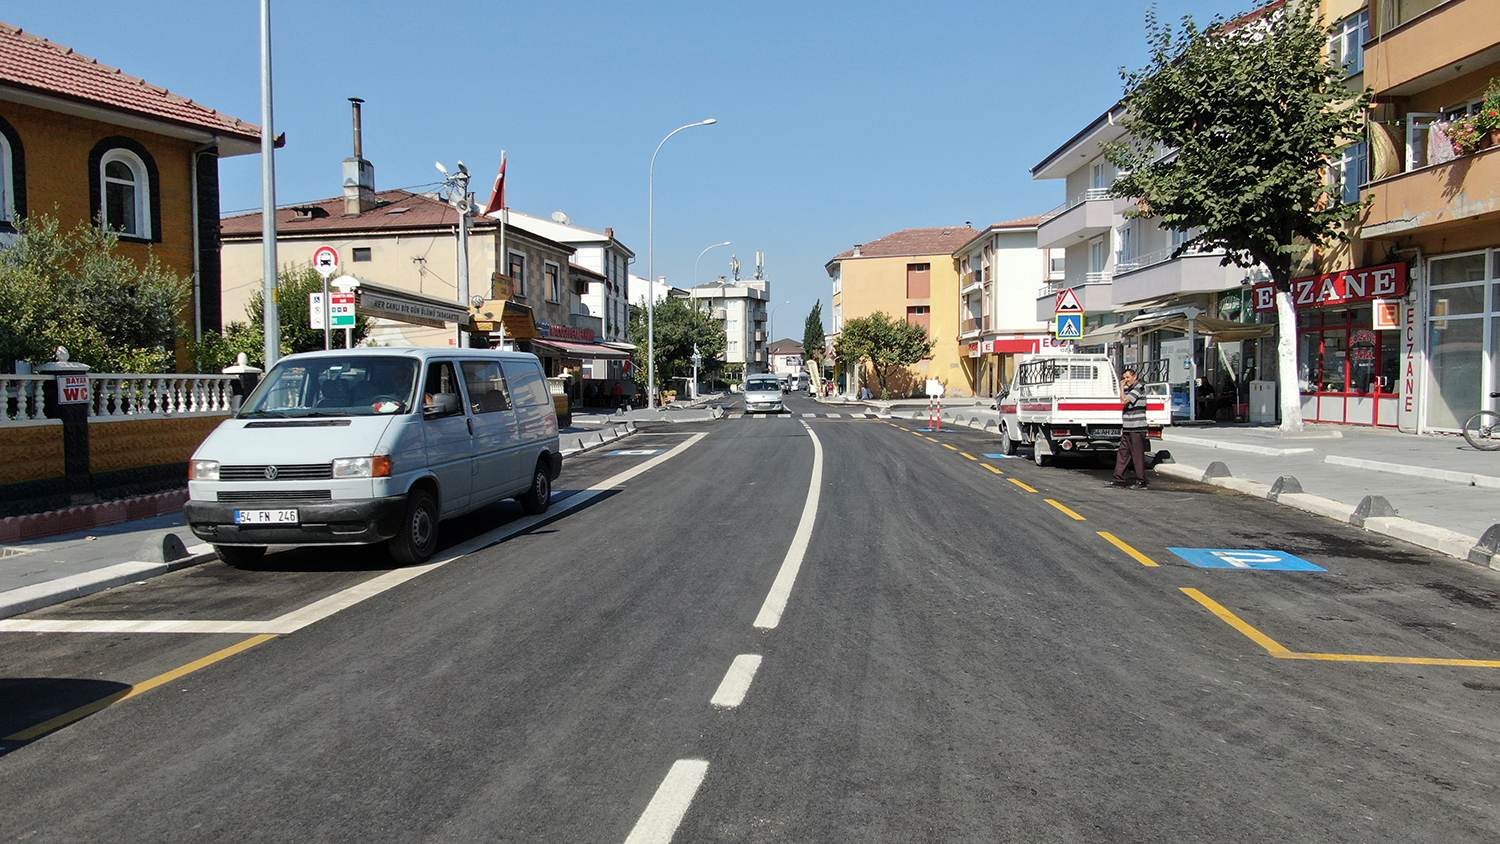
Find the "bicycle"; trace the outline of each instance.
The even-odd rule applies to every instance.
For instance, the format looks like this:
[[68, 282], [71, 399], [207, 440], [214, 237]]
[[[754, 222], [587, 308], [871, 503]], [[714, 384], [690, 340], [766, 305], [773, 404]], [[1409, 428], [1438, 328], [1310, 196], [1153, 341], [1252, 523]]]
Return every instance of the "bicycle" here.
[[[1500, 413], [1487, 410], [1480, 410], [1469, 417], [1464, 424], [1462, 434], [1467, 443], [1478, 450], [1489, 451], [1500, 450]], [[1490, 398], [1500, 398], [1500, 392], [1490, 392]]]

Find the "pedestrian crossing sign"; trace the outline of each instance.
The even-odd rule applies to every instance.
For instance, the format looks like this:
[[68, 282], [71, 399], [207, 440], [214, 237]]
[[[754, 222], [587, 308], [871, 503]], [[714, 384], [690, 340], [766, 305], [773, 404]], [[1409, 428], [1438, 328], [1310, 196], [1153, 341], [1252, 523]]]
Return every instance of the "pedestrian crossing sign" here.
[[1054, 335], [1061, 340], [1079, 340], [1083, 335], [1083, 313], [1057, 313]]

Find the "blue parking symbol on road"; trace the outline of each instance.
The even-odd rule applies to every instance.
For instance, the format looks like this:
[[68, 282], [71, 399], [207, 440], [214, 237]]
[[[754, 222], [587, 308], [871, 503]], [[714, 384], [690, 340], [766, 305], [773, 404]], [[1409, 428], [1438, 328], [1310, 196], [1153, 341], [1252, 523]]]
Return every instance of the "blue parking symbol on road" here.
[[996, 453], [992, 454], [983, 454], [984, 457], [992, 459], [1023, 459], [1016, 455], [1008, 455]]
[[643, 449], [641, 450], [617, 450], [606, 453], [609, 456], [650, 456], [662, 453], [662, 449]]
[[1242, 569], [1322, 572], [1327, 570], [1283, 551], [1255, 550], [1207, 549], [1169, 548], [1168, 550], [1197, 567], [1204, 568], [1238, 568]]

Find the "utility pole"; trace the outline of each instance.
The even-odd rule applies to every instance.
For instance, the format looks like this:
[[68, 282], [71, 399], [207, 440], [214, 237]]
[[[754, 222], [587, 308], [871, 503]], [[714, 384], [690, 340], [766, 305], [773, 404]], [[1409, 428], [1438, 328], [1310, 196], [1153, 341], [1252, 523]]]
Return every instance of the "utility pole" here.
[[[459, 215], [457, 250], [457, 302], [466, 309], [470, 307], [469, 263], [468, 246], [469, 220], [473, 207], [473, 197], [468, 188], [470, 174], [463, 162], [459, 160], [457, 172], [451, 174], [440, 162], [436, 164], [437, 169], [445, 175], [448, 199]], [[458, 328], [457, 346], [463, 348], [467, 346], [467, 332], [462, 324]]]
[[262, 200], [264, 365], [267, 371], [278, 361], [280, 348], [280, 329], [277, 296], [278, 271], [275, 208], [274, 130], [273, 126], [270, 0], [261, 0], [262, 124], [261, 128], [262, 180], [263, 196]]

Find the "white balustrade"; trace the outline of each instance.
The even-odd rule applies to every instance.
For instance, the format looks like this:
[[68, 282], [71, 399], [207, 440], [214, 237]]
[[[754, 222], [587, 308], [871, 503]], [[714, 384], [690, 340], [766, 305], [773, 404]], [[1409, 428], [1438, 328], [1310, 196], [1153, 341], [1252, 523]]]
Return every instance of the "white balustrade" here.
[[43, 419], [43, 390], [46, 383], [53, 380], [53, 376], [23, 375], [12, 375], [0, 374], [0, 407], [0, 427], [21, 425]]

